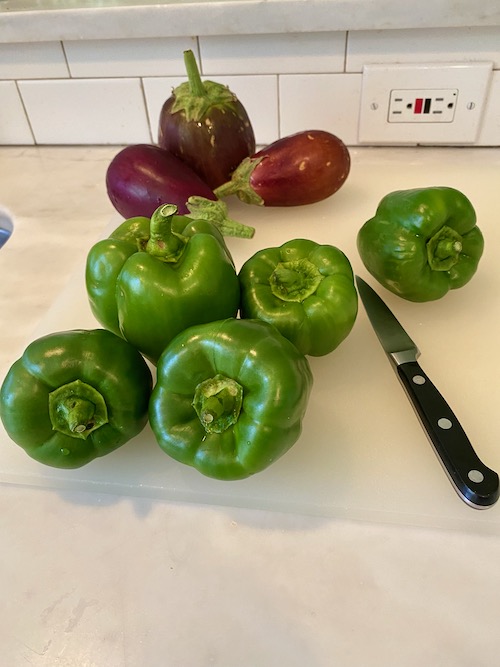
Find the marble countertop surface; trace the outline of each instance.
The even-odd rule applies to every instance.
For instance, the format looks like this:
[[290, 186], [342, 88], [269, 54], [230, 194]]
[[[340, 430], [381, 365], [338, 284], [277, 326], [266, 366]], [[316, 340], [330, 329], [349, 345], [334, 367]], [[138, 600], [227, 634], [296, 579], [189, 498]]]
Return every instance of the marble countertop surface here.
[[167, 0], [161, 3], [150, 0], [40, 0], [0, 0], [0, 42], [95, 39], [205, 35], [218, 35], [390, 29], [405, 28], [434, 28], [491, 26], [500, 24], [500, 10], [497, 0], [484, 0], [480, 3], [473, 3], [468, 0], [421, 0], [417, 3], [397, 0], [280, 0]]
[[[463, 530], [446, 530], [205, 505], [89, 492], [0, 484], [1, 583], [0, 630], [3, 665], [46, 667], [277, 667], [317, 667], [458, 666], [491, 667], [498, 659], [498, 597], [500, 593], [500, 537]], [[14, 234], [0, 252], [0, 368], [3, 375], [87, 253], [114, 215], [103, 186], [105, 171], [117, 147], [0, 147], [0, 203], [14, 215]], [[463, 182], [472, 182], [479, 162], [495, 179], [500, 163], [499, 150], [465, 149]], [[443, 159], [443, 169], [458, 162], [455, 150], [398, 149], [403, 162], [426, 170], [426, 159]], [[391, 149], [356, 149], [352, 151], [354, 168], [368, 155], [392, 156]]]

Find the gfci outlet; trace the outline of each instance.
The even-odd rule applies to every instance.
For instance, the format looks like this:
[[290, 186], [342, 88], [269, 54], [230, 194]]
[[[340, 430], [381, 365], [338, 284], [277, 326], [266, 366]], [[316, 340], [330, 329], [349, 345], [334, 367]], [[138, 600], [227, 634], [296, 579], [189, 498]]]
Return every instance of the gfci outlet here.
[[388, 145], [394, 144], [409, 145], [415, 144], [444, 145], [471, 144], [476, 141], [487, 96], [493, 63], [391, 65], [365, 65], [363, 75], [358, 142]]
[[457, 105], [458, 89], [432, 90], [414, 89], [416, 90], [392, 90], [390, 96], [388, 115], [388, 122], [416, 123], [431, 122], [448, 123], [453, 122]]

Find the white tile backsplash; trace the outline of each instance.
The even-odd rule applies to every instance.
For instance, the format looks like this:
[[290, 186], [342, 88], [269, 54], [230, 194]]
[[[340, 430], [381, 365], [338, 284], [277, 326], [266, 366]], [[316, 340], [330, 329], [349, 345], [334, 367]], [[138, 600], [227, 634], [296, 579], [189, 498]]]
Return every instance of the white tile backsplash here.
[[16, 85], [15, 81], [0, 81], [0, 144], [25, 145], [34, 144], [34, 140]]
[[324, 33], [305, 33], [283, 34], [205, 36], [199, 38], [202, 69], [204, 75], [237, 74], [247, 74], [325, 72], [340, 72], [344, 70], [346, 32], [326, 32]]
[[459, 61], [459, 62], [480, 61], [494, 62], [496, 68], [500, 68], [500, 27], [473, 28], [409, 30], [363, 31], [349, 33], [346, 54], [346, 71], [351, 72], [362, 71], [363, 65], [373, 63], [413, 63]]
[[400, 63], [488, 61], [494, 63], [492, 84], [477, 145], [500, 146], [500, 26], [478, 28], [365, 30], [350, 32], [321, 32], [204, 36], [181, 36], [146, 39], [101, 39], [0, 45], [0, 144], [119, 144], [156, 141], [159, 112], [172, 87], [186, 80], [183, 51], [191, 48], [196, 54], [202, 78], [226, 83], [247, 108], [259, 145], [270, 143], [281, 136], [313, 127], [330, 130], [350, 145], [357, 145], [360, 94], [363, 65], [371, 63]]
[[278, 77], [274, 75], [234, 76], [221, 76], [217, 76], [217, 81], [226, 85], [236, 94], [245, 108], [253, 126], [256, 138], [258, 144], [267, 144], [275, 140], [279, 135]]
[[[275, 140], [278, 135], [278, 92], [277, 77], [269, 75], [249, 76], [216, 76], [217, 82], [227, 86], [238, 98], [244, 106], [251, 121], [258, 143], [265, 144]], [[146, 101], [153, 139], [156, 140], [159, 117], [162, 105], [171, 94], [172, 89], [185, 81], [185, 77], [163, 77], [159, 78], [145, 78], [143, 82]], [[202, 76], [202, 81], [210, 78]]]
[[148, 117], [153, 141], [157, 141], [159, 118], [163, 104], [171, 95], [173, 89], [186, 79], [180, 76], [178, 77], [167, 77], [143, 78], [143, 86]]
[[69, 73], [61, 43], [57, 42], [29, 42], [31, 43], [0, 44], [0, 79], [40, 79], [68, 77]]
[[483, 115], [482, 126], [476, 143], [483, 146], [500, 145], [500, 70], [496, 70], [492, 74], [489, 93]]
[[351, 145], [357, 143], [357, 113], [353, 113], [359, 106], [362, 74], [311, 74], [309, 75], [281, 75], [279, 79], [280, 99], [280, 126], [282, 136], [308, 129], [320, 129], [328, 131], [336, 135], [346, 143]]
[[40, 144], [113, 144], [139, 143], [151, 141], [140, 79], [123, 79], [96, 79], [19, 82], [20, 91], [30, 119], [36, 142]]
[[80, 42], [76, 41], [64, 42], [64, 47], [70, 72], [72, 77], [115, 77], [184, 75], [185, 71], [183, 56], [184, 51], [190, 49], [197, 53], [197, 38], [180, 37], [178, 38], [98, 40]]

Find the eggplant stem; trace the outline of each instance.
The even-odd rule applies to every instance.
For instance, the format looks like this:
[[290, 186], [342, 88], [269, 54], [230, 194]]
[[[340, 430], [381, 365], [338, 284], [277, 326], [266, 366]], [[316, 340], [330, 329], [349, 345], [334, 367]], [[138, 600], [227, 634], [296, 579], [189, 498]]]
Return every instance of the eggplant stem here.
[[255, 228], [239, 222], [228, 217], [227, 205], [223, 202], [219, 200], [210, 200], [200, 196], [190, 196], [186, 204], [192, 218], [206, 220], [213, 224], [220, 232], [224, 236], [229, 236], [243, 238], [252, 238], [255, 233]]
[[202, 81], [194, 54], [192, 50], [186, 50], [184, 53], [184, 62], [189, 82], [190, 92], [197, 97], [203, 97], [207, 95], [204, 85]]
[[215, 196], [219, 198], [224, 198], [235, 194], [244, 203], [261, 206], [265, 205], [264, 199], [255, 191], [251, 183], [252, 174], [256, 167], [261, 163], [265, 156], [247, 157], [241, 162], [232, 174], [229, 181], [217, 187], [214, 191]]

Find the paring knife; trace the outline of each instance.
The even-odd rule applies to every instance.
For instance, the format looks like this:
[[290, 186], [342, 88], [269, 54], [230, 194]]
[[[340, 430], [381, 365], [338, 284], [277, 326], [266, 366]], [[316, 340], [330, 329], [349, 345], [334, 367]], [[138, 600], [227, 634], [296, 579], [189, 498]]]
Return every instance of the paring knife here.
[[364, 281], [356, 275], [356, 281], [360, 296], [370, 321], [405, 390], [436, 453], [456, 491], [467, 504], [477, 509], [483, 509], [491, 506], [499, 499], [499, 478], [497, 474], [482, 463], [476, 454], [467, 436], [456, 417], [443, 397], [424, 372], [417, 362], [420, 352], [394, 315], [377, 293]]

